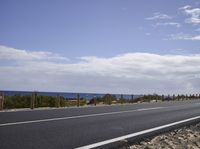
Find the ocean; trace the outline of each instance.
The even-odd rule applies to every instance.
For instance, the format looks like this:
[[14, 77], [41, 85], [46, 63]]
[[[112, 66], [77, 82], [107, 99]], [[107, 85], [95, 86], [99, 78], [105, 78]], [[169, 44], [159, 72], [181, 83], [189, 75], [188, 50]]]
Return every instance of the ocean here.
[[[102, 97], [106, 94], [98, 93], [79, 93], [63, 92], [43, 92], [37, 91], [38, 96], [39, 95], [50, 96], [58, 96], [58, 95], [62, 96], [66, 98], [76, 98], [77, 96], [78, 93], [81, 99], [82, 98], [89, 100], [95, 97]], [[3, 92], [5, 96], [23, 95], [30, 95], [34, 92], [28, 91], [12, 91], [4, 90], [0, 90], [0, 92]], [[131, 99], [132, 97], [131, 97], [132, 95], [130, 94], [123, 94], [123, 98], [126, 99]], [[141, 95], [133, 95], [133, 100], [134, 99], [143, 96]], [[114, 95], [119, 99], [121, 96], [121, 94], [111, 94]]]

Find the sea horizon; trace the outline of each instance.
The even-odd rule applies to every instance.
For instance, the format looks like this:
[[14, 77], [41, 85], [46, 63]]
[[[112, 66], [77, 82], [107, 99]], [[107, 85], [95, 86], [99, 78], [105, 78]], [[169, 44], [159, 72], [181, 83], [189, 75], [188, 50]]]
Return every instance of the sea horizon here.
[[5, 96], [23, 95], [31, 95], [31, 93], [36, 92], [37, 92], [38, 95], [49, 96], [63, 96], [65, 98], [77, 98], [77, 94], [79, 94], [80, 98], [81, 98], [85, 99], [90, 100], [95, 97], [102, 97], [107, 94], [109, 94], [114, 95], [117, 99], [121, 98], [121, 95], [123, 95], [123, 98], [126, 99], [131, 99], [133, 95], [133, 99], [137, 98], [141, 96], [142, 96], [144, 95], [134, 94], [122, 94], [106, 93], [90, 93], [84, 92], [86, 93], [80, 92], [82, 93], [76, 92], [58, 92], [54, 91], [56, 92], [46, 91], [32, 91], [16, 90], [0, 90], [0, 92], [3, 92]]

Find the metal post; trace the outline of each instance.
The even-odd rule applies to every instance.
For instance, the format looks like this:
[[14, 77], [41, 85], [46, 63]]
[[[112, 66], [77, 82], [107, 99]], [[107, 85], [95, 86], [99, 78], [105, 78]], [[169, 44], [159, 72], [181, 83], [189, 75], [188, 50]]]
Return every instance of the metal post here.
[[42, 105], [42, 95], [40, 95], [39, 98], [39, 103], [37, 104]]
[[36, 96], [36, 92], [33, 92], [31, 98], [31, 109], [34, 109], [35, 107], [35, 102]]
[[173, 93], [173, 100], [175, 100], [175, 95]]
[[34, 103], [33, 100], [34, 102], [33, 96], [33, 92], [31, 95], [30, 108], [33, 109], [34, 108], [33, 103]]
[[34, 92], [35, 96], [35, 107], [38, 107], [38, 103], [37, 96], [37, 92], [36, 91]]
[[38, 103], [37, 96], [37, 92], [36, 91], [34, 92], [35, 96], [35, 107], [38, 107]]
[[123, 94], [121, 94], [121, 104], [123, 104]]
[[170, 95], [168, 93], [168, 101], [170, 101]]
[[188, 94], [186, 94], [186, 100], [188, 100]]
[[164, 95], [162, 95], [161, 100], [164, 101]]
[[57, 108], [61, 107], [60, 106], [60, 95], [58, 93], [57, 98]]
[[2, 109], [4, 109], [4, 102], [5, 98], [4, 97], [4, 93], [2, 93]]
[[97, 99], [96, 98], [98, 97], [94, 96], [94, 104], [96, 107], [97, 101], [96, 102]]
[[132, 104], [134, 99], [133, 98], [133, 96], [135, 95], [131, 95], [131, 100]]
[[81, 106], [80, 105], [80, 96], [81, 95], [77, 94], [77, 107]]
[[2, 93], [4, 92], [0, 93], [0, 110], [3, 110], [4, 104], [4, 93]]

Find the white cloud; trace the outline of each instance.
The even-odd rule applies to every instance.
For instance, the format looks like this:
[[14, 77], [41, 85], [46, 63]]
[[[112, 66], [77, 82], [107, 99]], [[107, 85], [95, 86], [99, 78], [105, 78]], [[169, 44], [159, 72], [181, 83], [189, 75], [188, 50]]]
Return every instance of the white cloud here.
[[157, 23], [154, 25], [155, 27], [160, 26], [171, 26], [179, 28], [181, 27], [181, 24], [176, 22], [167, 22], [163, 23]]
[[[21, 50], [12, 50], [14, 51], [10, 56], [7, 52], [11, 48], [4, 47], [0, 54], [1, 59], [0, 62], [6, 62], [6, 59], [2, 59], [6, 54], [10, 61], [16, 62], [20, 61], [16, 67], [8, 63], [0, 66], [0, 89], [27, 90], [52, 91], [65, 91], [82, 92], [127, 93], [155, 93], [153, 92], [162, 93], [194, 93], [200, 90], [200, 78], [196, 76], [200, 76], [200, 55], [164, 55], [145, 53], [128, 53], [108, 58], [102, 58], [93, 56], [81, 57], [76, 63], [70, 63], [66, 61], [62, 61], [62, 63], [57, 63], [53, 60], [48, 59], [41, 61], [32, 60], [28, 61], [24, 58], [22, 58], [27, 51]], [[14, 52], [19, 55], [17, 59], [14, 55]], [[36, 52], [27, 52], [31, 54]], [[51, 55], [55, 55], [52, 52]]]
[[180, 8], [178, 9], [182, 10], [191, 9], [193, 7], [190, 5], [186, 5]]
[[192, 36], [187, 34], [179, 33], [177, 34], [173, 34], [169, 35], [168, 39], [171, 40], [184, 40], [199, 41], [200, 39], [200, 35], [194, 35]]
[[57, 55], [59, 54], [54, 54], [50, 52], [44, 51], [36, 51], [32, 52], [32, 51], [21, 50], [0, 45], [0, 59], [17, 60], [24, 60], [28, 61], [41, 60], [67, 60], [67, 58]]
[[185, 6], [180, 8], [179, 9], [183, 11], [185, 15], [186, 13], [187, 16], [191, 16], [190, 17], [185, 19], [186, 24], [187, 23], [190, 23], [195, 25], [196, 24], [200, 24], [200, 8], [193, 8], [192, 6], [188, 5]]
[[159, 12], [155, 12], [157, 13], [154, 13], [152, 17], [148, 17], [144, 19], [149, 20], [160, 20], [163, 19], [161, 20], [166, 19], [172, 19], [173, 17], [166, 14], [163, 14]]
[[144, 34], [147, 36], [150, 36], [152, 34], [148, 32]]
[[200, 35], [195, 36], [191, 37], [191, 40], [200, 40]]

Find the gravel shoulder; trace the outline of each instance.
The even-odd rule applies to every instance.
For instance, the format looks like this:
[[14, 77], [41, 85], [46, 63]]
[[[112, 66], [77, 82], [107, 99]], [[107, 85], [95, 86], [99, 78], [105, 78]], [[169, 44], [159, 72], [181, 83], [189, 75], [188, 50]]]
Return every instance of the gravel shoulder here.
[[136, 142], [133, 144], [129, 145], [128, 149], [200, 149], [200, 123], [199, 123], [197, 124], [196, 124], [178, 129], [172, 131], [155, 137], [146, 139], [140, 142]]

